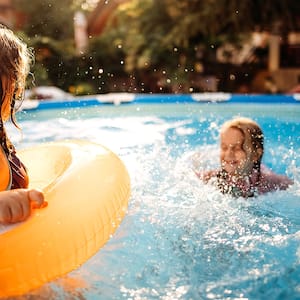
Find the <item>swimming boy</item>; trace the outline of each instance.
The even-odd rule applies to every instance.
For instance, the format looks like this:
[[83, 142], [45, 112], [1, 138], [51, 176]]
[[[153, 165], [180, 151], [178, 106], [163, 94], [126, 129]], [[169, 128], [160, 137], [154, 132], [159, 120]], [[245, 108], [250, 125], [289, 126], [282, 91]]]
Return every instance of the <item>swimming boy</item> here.
[[213, 170], [205, 172], [201, 174], [196, 174], [205, 182], [212, 182], [224, 193], [228, 193], [238, 197], [250, 197], [272, 191], [279, 190], [285, 190], [294, 182], [284, 175], [278, 175], [263, 167], [261, 163], [264, 151], [264, 138], [263, 133], [258, 124], [251, 119], [247, 118], [239, 117], [224, 123], [220, 132], [220, 160], [221, 166], [220, 170]]

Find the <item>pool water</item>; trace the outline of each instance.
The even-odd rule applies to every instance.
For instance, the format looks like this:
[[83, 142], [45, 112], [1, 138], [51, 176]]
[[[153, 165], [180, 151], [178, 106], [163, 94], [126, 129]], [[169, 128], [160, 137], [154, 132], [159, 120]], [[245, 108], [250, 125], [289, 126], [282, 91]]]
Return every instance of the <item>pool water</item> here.
[[[300, 299], [300, 161], [300, 104], [265, 104], [193, 103], [187, 104], [130, 104], [115, 106], [109, 105], [58, 110], [25, 111], [18, 113], [17, 118], [22, 129], [22, 134], [9, 125], [8, 130], [17, 149], [44, 142], [65, 139], [85, 139], [105, 145], [118, 154], [127, 167], [131, 178], [132, 192], [127, 215], [111, 240], [81, 267], [60, 279], [54, 281], [31, 293], [19, 298], [26, 299], [237, 299]], [[265, 135], [265, 152], [263, 163], [276, 172], [287, 175], [294, 179], [294, 185], [287, 190], [264, 195], [248, 200], [222, 195], [212, 187], [204, 184], [195, 177], [193, 168], [212, 168], [218, 166], [218, 130], [223, 121], [238, 115], [251, 117], [261, 125]]]

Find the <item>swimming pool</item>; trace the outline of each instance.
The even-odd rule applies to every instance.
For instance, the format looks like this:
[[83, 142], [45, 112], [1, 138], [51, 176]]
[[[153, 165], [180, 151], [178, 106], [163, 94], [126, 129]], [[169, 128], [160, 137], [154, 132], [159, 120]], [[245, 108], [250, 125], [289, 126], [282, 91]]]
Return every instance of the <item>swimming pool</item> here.
[[[18, 149], [46, 141], [80, 138], [104, 144], [120, 156], [128, 168], [132, 183], [132, 194], [127, 215], [114, 236], [98, 253], [78, 269], [63, 278], [53, 282], [25, 297], [32, 299], [98, 299], [299, 299], [300, 295], [300, 135], [300, 105], [296, 103], [257, 103], [173, 103], [157, 104], [134, 103], [118, 106], [109, 105], [89, 107], [26, 111], [20, 112], [17, 117], [22, 130], [22, 137], [12, 126], [8, 128]], [[218, 127], [226, 120], [237, 115], [252, 117], [261, 125], [266, 137], [264, 163], [275, 171], [293, 177], [296, 183], [288, 190], [265, 195], [250, 200], [236, 199], [219, 194], [213, 187], [202, 184], [194, 175], [192, 168], [214, 167], [218, 160]]]

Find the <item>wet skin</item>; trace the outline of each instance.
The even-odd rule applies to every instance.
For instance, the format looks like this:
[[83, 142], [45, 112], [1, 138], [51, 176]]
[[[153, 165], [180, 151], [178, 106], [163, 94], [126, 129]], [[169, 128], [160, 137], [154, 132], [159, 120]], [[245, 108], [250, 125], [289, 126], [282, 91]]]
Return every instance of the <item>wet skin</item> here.
[[220, 158], [222, 169], [226, 171], [229, 175], [246, 175], [251, 173], [254, 164], [257, 160], [257, 154], [253, 153], [250, 148], [246, 151], [243, 147], [244, 139], [244, 135], [239, 129], [235, 128], [229, 128], [221, 133]]

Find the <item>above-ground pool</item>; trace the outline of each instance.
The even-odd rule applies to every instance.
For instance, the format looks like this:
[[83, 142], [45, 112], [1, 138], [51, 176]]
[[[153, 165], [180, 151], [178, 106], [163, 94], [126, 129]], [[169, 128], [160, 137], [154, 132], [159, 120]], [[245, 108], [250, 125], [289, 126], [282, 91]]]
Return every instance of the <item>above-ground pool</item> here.
[[[98, 253], [72, 273], [46, 285], [21, 299], [198, 299], [300, 299], [300, 103], [181, 103], [150, 104], [137, 102], [128, 104], [25, 111], [18, 113], [17, 118], [22, 129], [21, 134], [9, 124], [8, 130], [18, 150], [42, 142], [66, 139], [85, 139], [105, 145], [118, 154], [127, 167], [131, 178], [132, 193], [127, 214], [113, 237]], [[212, 168], [218, 164], [218, 130], [223, 121], [238, 115], [251, 117], [261, 125], [265, 135], [265, 152], [263, 163], [278, 173], [285, 174], [294, 179], [294, 185], [287, 190], [267, 194], [247, 200], [220, 194], [214, 187], [202, 184], [194, 174], [194, 168]]]

